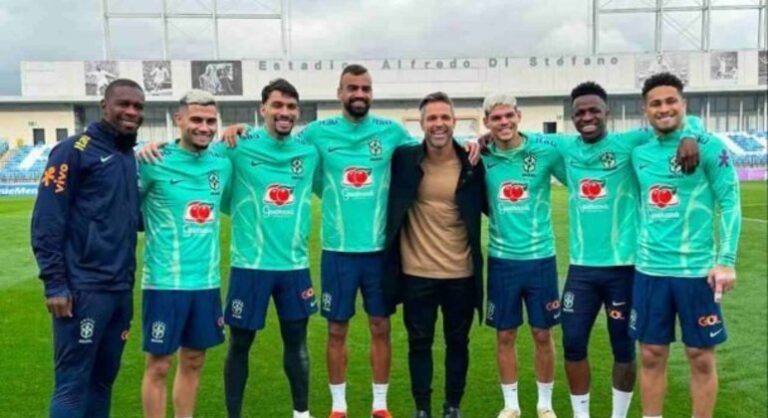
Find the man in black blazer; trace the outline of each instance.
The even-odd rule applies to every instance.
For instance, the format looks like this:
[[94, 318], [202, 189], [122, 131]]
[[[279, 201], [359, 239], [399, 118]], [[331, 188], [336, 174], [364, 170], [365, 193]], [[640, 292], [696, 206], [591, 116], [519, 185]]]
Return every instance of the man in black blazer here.
[[469, 361], [468, 337], [475, 309], [481, 319], [483, 299], [481, 237], [481, 216], [485, 202], [484, 167], [470, 164], [467, 152], [452, 138], [455, 121], [452, 101], [445, 93], [437, 92], [426, 96], [420, 103], [421, 125], [425, 135], [423, 144], [400, 148], [394, 153], [388, 208], [387, 242], [388, 270], [384, 283], [385, 300], [393, 307], [402, 301], [409, 344], [409, 365], [413, 395], [416, 405], [416, 418], [431, 418], [432, 346], [438, 309], [442, 310], [446, 348], [445, 399], [442, 416], [446, 418], [460, 418], [459, 406], [464, 392]]

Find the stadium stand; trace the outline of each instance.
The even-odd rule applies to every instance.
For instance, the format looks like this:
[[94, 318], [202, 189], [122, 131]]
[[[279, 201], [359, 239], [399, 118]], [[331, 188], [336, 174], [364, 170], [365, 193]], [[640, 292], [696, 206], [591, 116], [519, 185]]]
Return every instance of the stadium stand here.
[[764, 150], [765, 146], [761, 145], [756, 139], [755, 135], [737, 132], [733, 133], [727, 134], [728, 138], [730, 139], [744, 151], [747, 152], [755, 152]]
[[24, 146], [15, 150], [0, 171], [0, 182], [7, 183], [17, 183], [36, 182], [44, 170], [50, 148], [46, 146]]
[[[32, 194], [36, 192], [37, 183], [44, 169], [50, 150], [50, 146], [24, 146], [14, 149], [10, 148], [7, 141], [0, 140], [0, 195], [13, 195]], [[761, 131], [752, 131], [748, 132], [735, 132], [721, 133], [715, 134], [723, 140], [732, 154], [734, 163], [740, 170], [740, 179], [745, 180], [764, 180], [768, 175], [765, 171], [768, 167], [768, 133]], [[474, 139], [474, 135], [456, 135], [459, 141]], [[140, 139], [137, 149], [143, 147], [148, 141]], [[414, 136], [415, 140], [421, 140], [422, 136]]]

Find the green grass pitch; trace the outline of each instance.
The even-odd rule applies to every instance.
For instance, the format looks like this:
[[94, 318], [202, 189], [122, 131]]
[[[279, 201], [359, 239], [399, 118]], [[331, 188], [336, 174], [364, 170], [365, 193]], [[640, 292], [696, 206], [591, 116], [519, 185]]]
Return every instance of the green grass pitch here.
[[[47, 417], [47, 408], [53, 385], [51, 322], [43, 304], [42, 285], [36, 278], [37, 270], [29, 245], [29, 221], [33, 200], [29, 198], [2, 198], [0, 202], [1, 269], [0, 274], [0, 417]], [[768, 301], [766, 262], [767, 247], [766, 187], [764, 183], [742, 183], [743, 224], [738, 263], [737, 289], [724, 297], [724, 308], [730, 339], [718, 349], [718, 366], [720, 377], [720, 392], [716, 417], [763, 417], [767, 415]], [[291, 407], [288, 386], [281, 367], [281, 346], [274, 308], [270, 308], [267, 328], [259, 333], [251, 354], [251, 372], [244, 409], [248, 417], [290, 417]], [[491, 329], [476, 323], [471, 334], [471, 362], [463, 408], [464, 416], [472, 418], [494, 417], [502, 405], [495, 360], [495, 334]], [[143, 370], [140, 323], [140, 293], [137, 287], [132, 332], [124, 354], [122, 368], [114, 388], [112, 416], [122, 418], [141, 417], [140, 383]], [[348, 400], [350, 417], [365, 417], [370, 412], [371, 382], [368, 355], [368, 334], [365, 315], [357, 315], [352, 321], [349, 342]], [[590, 351], [593, 377], [592, 392], [592, 412], [594, 417], [604, 417], [610, 414], [610, 355], [603, 313], [592, 336]], [[409, 417], [412, 413], [406, 355], [406, 333], [399, 313], [392, 318], [393, 361], [389, 397], [390, 409], [396, 417]], [[327, 416], [330, 404], [325, 367], [325, 321], [316, 315], [310, 321], [309, 341], [312, 367], [310, 409], [316, 418]], [[200, 389], [196, 417], [224, 417], [223, 384], [223, 362], [227, 346], [223, 345], [209, 351]], [[669, 389], [664, 416], [690, 417], [687, 367], [680, 344], [674, 344], [669, 371]], [[520, 398], [525, 417], [535, 412], [536, 390], [532, 367], [532, 344], [527, 329], [521, 329], [518, 352], [520, 360]], [[566, 196], [563, 187], [554, 187], [553, 203], [560, 278], [565, 276], [567, 255]], [[560, 331], [556, 329], [557, 369], [554, 399], [555, 409], [561, 417], [571, 417], [567, 386], [563, 370]], [[433, 406], [442, 404], [442, 362], [444, 351], [440, 334], [436, 338]], [[319, 207], [317, 203], [314, 208], [314, 228], [311, 245], [313, 279], [319, 288]], [[227, 276], [229, 235], [227, 222], [223, 235], [222, 273]], [[636, 391], [631, 412], [631, 417], [640, 417], [639, 397]]]

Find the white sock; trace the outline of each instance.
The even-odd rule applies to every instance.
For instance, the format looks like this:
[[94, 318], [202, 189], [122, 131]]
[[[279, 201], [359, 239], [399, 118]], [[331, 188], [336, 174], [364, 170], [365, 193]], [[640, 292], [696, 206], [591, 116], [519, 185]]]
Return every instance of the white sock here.
[[295, 410], [293, 412], [293, 418], [311, 418], [309, 412], [309, 411], [300, 412]]
[[554, 382], [547, 383], [537, 382], [538, 392], [538, 396], [537, 409], [547, 409], [552, 410], [552, 397]]
[[347, 411], [347, 404], [345, 395], [346, 383], [339, 384], [329, 384], [330, 389], [332, 398], [332, 411], [345, 412]]
[[372, 386], [373, 398], [373, 402], [372, 407], [373, 411], [382, 410], [387, 410], [387, 401], [388, 383], [383, 384], [379, 384], [373, 383]]
[[518, 382], [515, 382], [511, 384], [501, 384], [501, 387], [504, 400], [504, 409], [508, 409], [520, 411], [518, 396]]
[[589, 405], [589, 400], [590, 396], [588, 392], [587, 394], [581, 395], [570, 395], [574, 418], [590, 418]]
[[612, 418], [626, 418], [628, 413], [633, 393], [634, 392], [627, 392], [621, 391], [615, 388], [612, 388]]

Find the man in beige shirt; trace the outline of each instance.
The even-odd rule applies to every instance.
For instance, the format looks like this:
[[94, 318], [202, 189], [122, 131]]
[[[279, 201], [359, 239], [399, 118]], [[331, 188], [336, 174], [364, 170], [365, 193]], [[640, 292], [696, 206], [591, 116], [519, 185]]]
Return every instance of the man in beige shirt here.
[[460, 418], [459, 406], [464, 392], [469, 361], [468, 338], [475, 308], [480, 311], [482, 304], [482, 256], [480, 248], [480, 220], [485, 200], [484, 169], [482, 165], [472, 167], [465, 151], [452, 139], [455, 120], [452, 102], [446, 94], [437, 92], [429, 95], [420, 102], [421, 124], [425, 136], [422, 144], [397, 149], [393, 158], [387, 229], [387, 244], [390, 272], [385, 279], [385, 295], [390, 304], [404, 303], [404, 316], [409, 342], [409, 367], [417, 418], [431, 418], [432, 347], [438, 310], [442, 311], [446, 351], [445, 394], [442, 418]]

